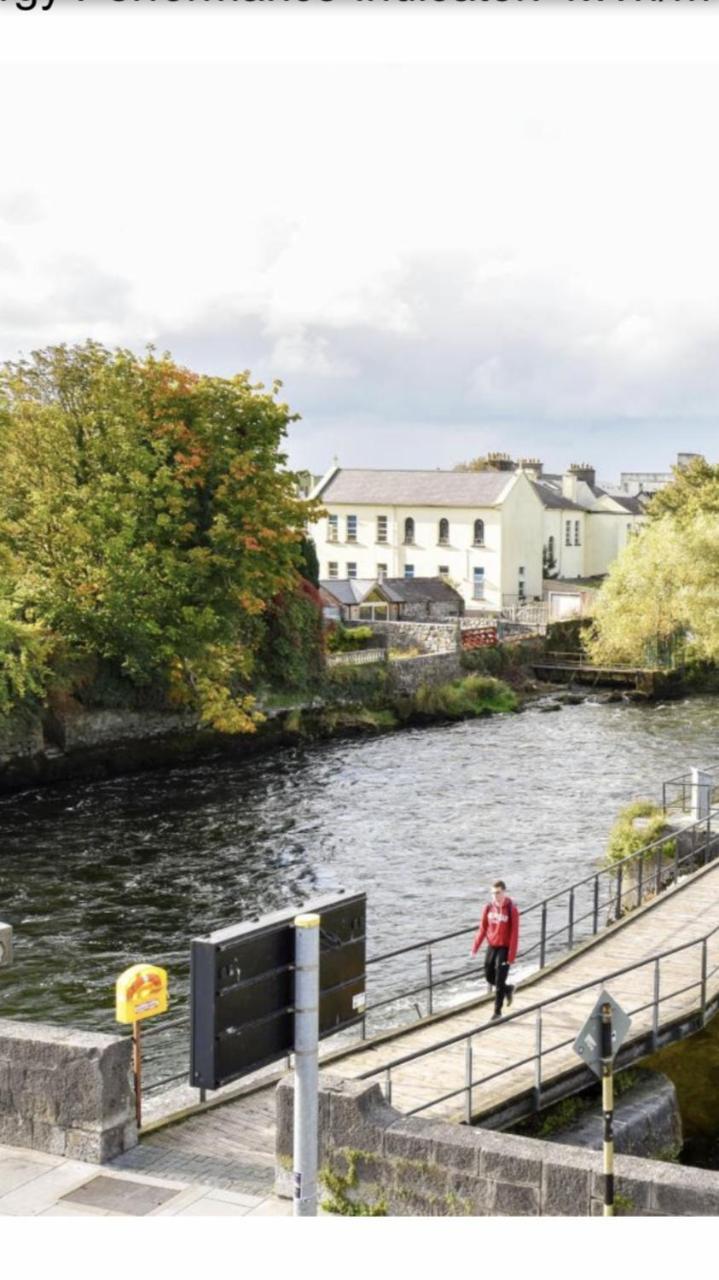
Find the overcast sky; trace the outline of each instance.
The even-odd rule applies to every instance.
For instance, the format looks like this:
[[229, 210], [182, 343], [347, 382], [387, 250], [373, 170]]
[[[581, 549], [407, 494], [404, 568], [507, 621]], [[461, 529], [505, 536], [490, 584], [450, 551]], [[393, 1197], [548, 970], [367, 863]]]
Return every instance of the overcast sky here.
[[335, 454], [345, 466], [446, 467], [491, 448], [540, 456], [552, 468], [589, 460], [607, 480], [623, 469], [664, 469], [682, 447], [719, 456], [719, 272], [716, 168], [719, 77], [710, 53], [719, 30], [716, 13], [673, 10], [673, 27], [628, 9], [591, 13], [567, 6], [519, 11], [316, 8], [204, 10], [54, 7], [50, 13], [17, 14], [0, 9], [0, 106], [4, 123], [0, 170], [0, 359], [52, 342], [94, 338], [139, 349], [150, 340], [198, 370], [224, 374], [247, 367], [265, 381], [277, 376], [302, 420], [290, 432], [291, 463], [322, 472]]

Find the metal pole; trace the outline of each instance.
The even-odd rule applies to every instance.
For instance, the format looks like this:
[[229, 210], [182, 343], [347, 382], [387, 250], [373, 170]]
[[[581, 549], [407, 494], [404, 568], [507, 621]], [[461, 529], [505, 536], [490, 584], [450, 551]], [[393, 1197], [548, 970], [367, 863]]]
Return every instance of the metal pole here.
[[617, 886], [615, 910], [615, 914], [616, 920], [620, 918], [622, 911], [622, 896], [623, 868], [620, 863], [617, 869]]
[[644, 857], [644, 855], [640, 853], [638, 860], [638, 906], [641, 906], [643, 898]]
[[546, 955], [546, 939], [547, 917], [547, 904], [546, 900], [542, 903], [541, 918], [540, 958], [540, 968], [544, 967]]
[[571, 949], [573, 945], [574, 921], [574, 887], [570, 891], [568, 909], [568, 949]]
[[653, 1004], [653, 1022], [652, 1029], [653, 1047], [656, 1051], [658, 1045], [659, 1021], [660, 985], [660, 961], [658, 957], [654, 963], [654, 981]]
[[467, 1099], [466, 1097], [466, 1117], [467, 1123], [471, 1125], [472, 1121], [472, 1087], [473, 1059], [472, 1040], [470, 1035], [467, 1041], [466, 1047], [465, 1070]]
[[432, 1015], [433, 1011], [433, 983], [432, 960], [432, 955], [431, 950], [426, 953], [427, 982], [428, 992], [428, 1015]]
[[614, 1216], [614, 1150], [613, 1127], [613, 1073], [611, 1005], [604, 1003], [601, 1009], [601, 1045], [602, 1071], [602, 1103], [604, 1119], [603, 1161], [604, 1179], [604, 1195], [603, 1216]]
[[701, 963], [701, 1005], [702, 1025], [704, 1025], [706, 1014], [707, 990], [707, 940], [705, 937], [702, 942]]
[[320, 916], [313, 913], [295, 917], [295, 985], [294, 1048], [295, 1060], [293, 1162], [293, 1216], [317, 1216], [318, 1110], [319, 961]]
[[135, 1091], [135, 1104], [137, 1129], [140, 1130], [141, 1124], [142, 1103], [141, 1096], [141, 1068], [142, 1064], [141, 1053], [141, 1023], [133, 1020], [132, 1027], [133, 1059], [133, 1068]]
[[535, 1026], [535, 1083], [534, 1087], [535, 1101], [535, 1110], [539, 1111], [541, 1103], [542, 1071], [542, 1010], [540, 1006], [536, 1011]]
[[593, 917], [592, 930], [593, 934], [596, 934], [598, 930], [599, 894], [599, 876], [595, 874], [593, 892]]

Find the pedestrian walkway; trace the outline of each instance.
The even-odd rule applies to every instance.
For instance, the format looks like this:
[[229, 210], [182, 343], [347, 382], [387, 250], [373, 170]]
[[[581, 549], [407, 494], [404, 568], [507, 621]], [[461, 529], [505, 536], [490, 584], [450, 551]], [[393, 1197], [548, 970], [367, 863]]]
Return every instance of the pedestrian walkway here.
[[0, 1145], [0, 1216], [79, 1216], [216, 1217], [241, 1216], [250, 1218], [292, 1215], [291, 1203], [266, 1193], [254, 1195], [203, 1182], [198, 1170], [198, 1180], [170, 1178], [82, 1162], [40, 1152]]

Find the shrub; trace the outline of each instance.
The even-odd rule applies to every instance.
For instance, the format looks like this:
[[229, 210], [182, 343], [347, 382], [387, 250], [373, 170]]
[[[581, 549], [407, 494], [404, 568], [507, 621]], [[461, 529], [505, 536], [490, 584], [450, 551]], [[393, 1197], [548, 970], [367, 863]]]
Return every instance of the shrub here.
[[338, 625], [326, 635], [326, 646], [328, 651], [334, 653], [349, 652], [366, 648], [373, 637], [372, 629], [366, 625], [353, 628], [346, 628], [341, 625]]
[[408, 719], [417, 716], [446, 716], [450, 718], [459, 718], [493, 712], [502, 712], [516, 709], [516, 696], [505, 684], [493, 678], [474, 674], [453, 682], [438, 686], [421, 686], [414, 695], [404, 699], [398, 704], [398, 711], [402, 718]]
[[[631, 856], [647, 850], [669, 830], [664, 813], [653, 801], [640, 801], [631, 804], [621, 811], [610, 833], [605, 856], [606, 865], [611, 866]], [[663, 849], [664, 856], [669, 859], [675, 855], [676, 840], [668, 840]], [[647, 825], [638, 830], [633, 824], [636, 818], [648, 819]], [[657, 851], [651, 850], [651, 857]]]

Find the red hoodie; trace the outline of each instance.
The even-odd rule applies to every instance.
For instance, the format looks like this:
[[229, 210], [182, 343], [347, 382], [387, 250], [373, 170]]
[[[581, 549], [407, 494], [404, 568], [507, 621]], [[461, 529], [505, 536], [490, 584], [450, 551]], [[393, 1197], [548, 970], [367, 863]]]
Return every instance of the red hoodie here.
[[501, 907], [489, 902], [484, 908], [480, 924], [472, 945], [471, 954], [475, 955], [485, 938], [491, 947], [508, 947], [508, 964], [513, 964], [517, 954], [519, 934], [519, 912], [509, 897], [505, 896]]

